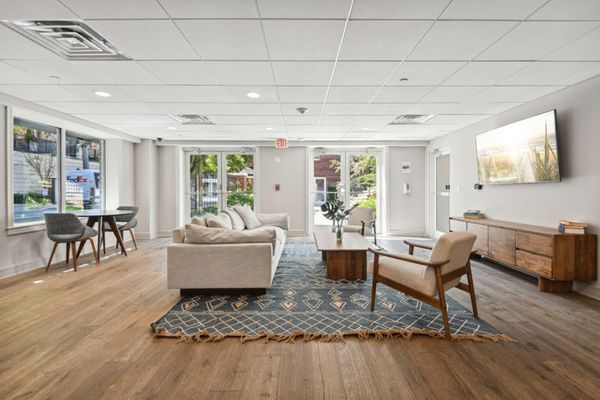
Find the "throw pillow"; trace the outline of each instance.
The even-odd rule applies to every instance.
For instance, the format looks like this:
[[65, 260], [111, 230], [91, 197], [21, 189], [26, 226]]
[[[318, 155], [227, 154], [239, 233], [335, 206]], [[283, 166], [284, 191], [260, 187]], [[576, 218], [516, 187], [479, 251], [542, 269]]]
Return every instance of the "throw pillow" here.
[[217, 216], [211, 215], [206, 215], [206, 222], [207, 226], [213, 228], [217, 228], [232, 229], [232, 223], [230, 218], [226, 213], [221, 213]]
[[203, 226], [206, 227], [207, 225], [206, 220], [206, 216], [209, 215], [213, 215], [211, 214], [207, 214], [200, 217], [197, 216], [193, 217], [191, 223], [197, 225]]
[[230, 218], [232, 223], [232, 229], [237, 231], [241, 231], [245, 229], [245, 225], [244, 222], [240, 216], [234, 209], [228, 208], [222, 211], [227, 214]]
[[239, 214], [245, 225], [247, 229], [253, 229], [258, 227], [262, 225], [262, 224], [257, 217], [253, 210], [247, 206], [243, 206], [237, 205], [233, 207], [235, 211]]

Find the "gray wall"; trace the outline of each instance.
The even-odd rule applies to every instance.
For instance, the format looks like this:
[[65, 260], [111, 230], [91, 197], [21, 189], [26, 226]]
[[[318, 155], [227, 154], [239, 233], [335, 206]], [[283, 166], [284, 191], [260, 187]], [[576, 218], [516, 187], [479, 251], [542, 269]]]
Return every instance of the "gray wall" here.
[[[482, 209], [488, 217], [552, 227], [556, 226], [561, 218], [581, 219], [589, 223], [591, 232], [600, 233], [600, 76], [484, 120], [432, 141], [429, 149], [449, 147], [451, 154], [451, 215], [459, 215], [468, 208]], [[477, 182], [477, 174], [474, 137], [479, 133], [547, 111], [557, 109], [557, 115], [562, 182], [533, 184], [485, 186], [482, 191], [473, 190], [473, 184]], [[600, 282], [577, 284], [575, 289], [593, 297], [600, 298]]]

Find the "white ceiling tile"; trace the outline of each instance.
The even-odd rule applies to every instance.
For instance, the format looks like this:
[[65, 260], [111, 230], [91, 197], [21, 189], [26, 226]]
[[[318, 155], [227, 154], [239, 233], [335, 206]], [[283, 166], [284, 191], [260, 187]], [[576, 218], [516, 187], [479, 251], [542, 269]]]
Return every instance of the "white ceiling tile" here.
[[169, 86], [147, 85], [121, 85], [116, 87], [140, 102], [175, 102], [182, 101], [180, 95]]
[[498, 21], [438, 21], [419, 44], [409, 57], [412, 60], [470, 60], [476, 56], [493, 43], [517, 24], [516, 22]]
[[155, 76], [134, 61], [73, 61], [72, 64], [89, 73], [100, 78], [104, 82], [112, 84], [161, 84], [162, 82]]
[[201, 57], [206, 60], [267, 60], [268, 56], [259, 20], [177, 20], [176, 23]]
[[109, 102], [107, 103], [102, 103], [105, 108], [109, 109], [109, 113], [118, 114], [122, 113], [125, 114], [157, 114], [157, 110], [149, 105], [144, 103], [138, 102]]
[[325, 115], [321, 117], [320, 123], [322, 126], [333, 125], [344, 126], [356, 123], [358, 116], [329, 116]]
[[28, 0], [24, 1], [4, 0], [0, 0], [0, 20], [18, 20], [23, 19], [27, 20], [31, 19], [48, 20], [61, 20], [78, 18], [70, 10], [58, 1], [54, 0]]
[[237, 110], [237, 114], [241, 114], [246, 116], [259, 115], [281, 115], [281, 109], [279, 104], [257, 104], [241, 103], [234, 106], [234, 110]]
[[551, 0], [551, 1], [530, 17], [533, 20], [600, 20], [600, 2], [597, 0]]
[[380, 103], [374, 103], [368, 105], [362, 114], [366, 116], [385, 115], [395, 115], [397, 116], [404, 113], [413, 103]]
[[493, 86], [486, 89], [468, 100], [471, 102], [527, 102], [563, 88], [559, 86], [548, 87], [540, 86]]
[[90, 25], [105, 37], [127, 56], [136, 59], [195, 59], [199, 58], [172, 21], [168, 20], [96, 20], [88, 21]]
[[68, 102], [85, 101], [85, 98], [63, 88], [57, 85], [0, 85], [0, 92], [29, 101], [38, 102]]
[[270, 126], [281, 126], [285, 124], [283, 116], [276, 116], [278, 115], [270, 116], [265, 116], [254, 115], [250, 116], [246, 116], [245, 119], [248, 124], [255, 126], [259, 125]]
[[288, 103], [297, 104], [297, 106], [303, 106], [303, 103], [320, 103], [324, 102], [327, 88], [323, 86], [279, 86], [278, 89], [280, 98], [282, 103]]
[[520, 20], [524, 19], [546, 2], [548, 0], [487, 0], [483, 1], [479, 0], [453, 0], [447, 9], [443, 13], [441, 18], [446, 19], [477, 19], [494, 20], [511, 19]]
[[272, 65], [277, 85], [300, 85], [323, 86], [328, 85], [333, 70], [334, 62], [326, 61], [273, 61]]
[[184, 61], [164, 61], [140, 61], [139, 64], [157, 78], [157, 83], [172, 84], [176, 85], [180, 84], [197, 85], [215, 85], [219, 84], [203, 61], [196, 61], [192, 60]]
[[378, 130], [382, 129], [395, 119], [398, 115], [389, 115], [385, 116], [358, 116], [354, 121], [355, 125], [354, 125], [356, 129], [362, 130], [364, 128], [369, 128], [369, 130]]
[[[519, 102], [509, 102], [507, 103], [480, 103], [476, 104], [481, 107], [481, 114], [497, 114], [508, 110], [524, 104]], [[465, 106], [469, 106], [471, 104], [465, 103]]]
[[477, 58], [481, 60], [536, 60], [558, 49], [573, 40], [598, 26], [598, 22], [547, 22], [537, 21], [531, 22], [525, 21], [501, 39], [491, 46]]
[[45, 107], [60, 111], [64, 113], [75, 114], [107, 114], [112, 112], [106, 105], [105, 103], [83, 102], [38, 102], [37, 104], [41, 105]]
[[295, 125], [318, 125], [320, 117], [316, 115], [293, 115], [289, 116], [284, 116], [286, 126]]
[[[435, 86], [440, 84], [465, 64], [464, 62], [420, 62], [408, 61], [401, 64], [390, 81], [386, 84], [389, 86], [395, 85], [402, 86]], [[399, 81], [403, 78], [407, 78], [409, 81]]]
[[354, 20], [349, 22], [340, 55], [340, 60], [403, 60], [418, 41], [432, 24], [432, 21], [366, 21]]
[[242, 116], [212, 116], [208, 115], [209, 119], [213, 122], [218, 125], [247, 125], [248, 121]]
[[327, 99], [327, 103], [340, 103], [345, 104], [354, 103], [365, 104], [370, 102], [373, 97], [378, 91], [379, 87], [355, 86], [357, 87], [343, 86], [331, 86]]
[[266, 41], [268, 46], [270, 55], [272, 60], [335, 60], [340, 40], [341, 40], [345, 21], [336, 20], [263, 20]]
[[411, 0], [355, 0], [351, 17], [354, 19], [436, 19], [444, 9], [450, 0], [421, 0], [417, 1]]
[[434, 88], [428, 87], [407, 86], [403, 87], [387, 86], [382, 89], [374, 100], [375, 103], [400, 103], [417, 102]]
[[423, 102], [462, 102], [487, 88], [484, 86], [442, 86], [434, 89], [419, 101]]
[[511, 75], [530, 64], [530, 62], [516, 62], [506, 61], [504, 62], [472, 62], [467, 64], [443, 83], [445, 85], [457, 86], [461, 85], [472, 86], [470, 85], [487, 86], [492, 85]]
[[[278, 103], [279, 101], [276, 88], [275, 86], [261, 86], [258, 85], [254, 86], [225, 86], [224, 89], [235, 102], [262, 103]], [[260, 93], [260, 98], [250, 98], [246, 95], [250, 92]]]
[[544, 60], [565, 60], [588, 61], [600, 61], [600, 46], [598, 45], [600, 42], [600, 28], [596, 28], [596, 29], [577, 39], [567, 44], [544, 58]]
[[356, 61], [341, 61], [337, 63], [332, 83], [332, 85], [382, 85], [387, 81], [391, 74], [398, 65], [398, 62]]
[[447, 115], [436, 115], [432, 118], [427, 121], [426, 124], [457, 124], [461, 125], [470, 124], [489, 117], [489, 115], [480, 115], [458, 114], [451, 115], [445, 114]]
[[149, 104], [151, 107], [161, 113], [170, 114], [190, 114], [213, 115], [239, 115], [241, 114], [239, 106], [233, 103], [190, 103], [172, 102], [168, 103], [156, 102]]
[[[66, 84], [102, 83], [103, 80], [79, 68], [68, 61], [60, 59], [54, 60], [8, 60], [4, 62], [24, 71], [25, 71], [46, 81], [53, 81], [57, 83]], [[60, 79], [54, 79], [49, 77], [54, 76], [60, 77]]]
[[179, 95], [179, 100], [186, 102], [232, 102], [232, 96], [225, 90], [225, 87], [217, 86], [208, 86], [201, 85], [197, 86], [171, 86], [172, 90]]
[[[99, 103], [114, 102], [130, 102], [135, 100], [132, 97], [115, 86], [98, 84], [92, 85], [59, 85], [64, 89], [68, 90], [90, 101]], [[93, 93], [98, 91], [110, 93], [111, 97], [99, 97]]]
[[525, 68], [513, 75], [499, 82], [500, 85], [572, 85], [600, 74], [600, 62], [536, 62]]
[[37, 84], [46, 83], [51, 79], [42, 79], [31, 74], [23, 71], [6, 63], [0, 62], [0, 84]]
[[10, 28], [1, 24], [0, 25], [0, 59], [10, 59], [14, 60], [23, 59], [48, 59], [52, 60], [59, 59], [59, 56], [18, 33]]
[[327, 103], [324, 109], [323, 115], [333, 115], [348, 116], [359, 115], [364, 108], [366, 104], [335, 104]]
[[257, 0], [260, 12], [262, 18], [292, 18], [296, 19], [315, 18], [323, 19], [328, 18], [347, 18], [352, 0], [304, 0], [300, 1], [296, 0]]
[[159, 0], [162, 5], [172, 18], [259, 18], [254, 0]]
[[275, 85], [273, 75], [268, 61], [206, 61], [208, 67], [217, 80], [222, 85]]
[[156, 0], [104, 0], [100, 1], [78, 0], [61, 0], [62, 3], [83, 19], [153, 19], [168, 18], [168, 16], [160, 6]]

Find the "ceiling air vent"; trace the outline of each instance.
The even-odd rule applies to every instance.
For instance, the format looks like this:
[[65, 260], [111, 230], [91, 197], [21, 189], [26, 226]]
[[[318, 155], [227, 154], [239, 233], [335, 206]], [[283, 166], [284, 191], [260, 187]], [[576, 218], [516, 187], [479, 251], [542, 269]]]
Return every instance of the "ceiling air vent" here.
[[389, 125], [410, 125], [421, 124], [432, 118], [435, 115], [427, 114], [408, 114], [406, 115], [401, 115], [394, 119]]
[[191, 114], [173, 115], [169, 114], [169, 118], [170, 117], [181, 124], [186, 125], [215, 125], [208, 117], [201, 115]]
[[2, 23], [41, 45], [68, 60], [128, 60], [128, 58], [107, 40], [85, 23], [81, 21], [42, 21], [28, 20], [6, 21], [5, 19]]

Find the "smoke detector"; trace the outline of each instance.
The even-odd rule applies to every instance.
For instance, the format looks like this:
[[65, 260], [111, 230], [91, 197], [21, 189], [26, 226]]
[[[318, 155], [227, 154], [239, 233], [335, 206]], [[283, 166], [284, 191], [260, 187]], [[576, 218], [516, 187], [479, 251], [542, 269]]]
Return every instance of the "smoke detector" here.
[[7, 26], [51, 51], [68, 60], [129, 60], [126, 56], [107, 40], [85, 23], [82, 21], [53, 21], [23, 20], [9, 21], [5, 20], [1, 22]]
[[295, 109], [301, 114], [304, 114], [309, 110], [305, 107], [299, 107]]
[[415, 125], [422, 124], [433, 117], [435, 115], [429, 114], [408, 114], [404, 115], [400, 115], [391, 122], [387, 125]]
[[188, 114], [174, 115], [168, 114], [168, 116], [181, 124], [186, 125], [214, 125], [214, 123], [206, 116], [194, 114]]

